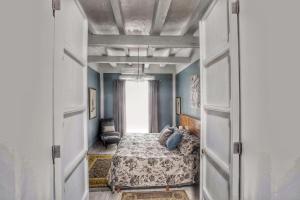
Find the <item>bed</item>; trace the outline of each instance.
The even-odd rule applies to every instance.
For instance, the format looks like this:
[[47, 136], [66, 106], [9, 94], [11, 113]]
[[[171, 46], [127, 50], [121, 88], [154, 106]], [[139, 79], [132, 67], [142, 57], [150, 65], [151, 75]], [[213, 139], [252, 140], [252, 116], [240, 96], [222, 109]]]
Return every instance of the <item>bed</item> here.
[[[176, 186], [190, 185], [198, 182], [199, 178], [199, 167], [200, 163], [199, 150], [189, 155], [185, 156], [178, 150], [169, 151], [165, 146], [160, 145], [158, 141], [159, 133], [147, 133], [145, 134], [133, 134], [123, 137], [112, 160], [112, 165], [110, 173], [109, 181], [112, 188], [136, 188], [153, 187]], [[186, 122], [181, 119], [181, 125]]]

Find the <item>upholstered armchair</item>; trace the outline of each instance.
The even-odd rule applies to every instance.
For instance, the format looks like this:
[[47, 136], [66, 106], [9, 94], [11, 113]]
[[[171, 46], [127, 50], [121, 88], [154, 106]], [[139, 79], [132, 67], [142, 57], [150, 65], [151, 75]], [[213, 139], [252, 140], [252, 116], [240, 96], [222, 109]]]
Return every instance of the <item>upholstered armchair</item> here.
[[110, 144], [118, 144], [121, 138], [121, 134], [115, 130], [115, 128], [114, 119], [110, 118], [108, 119], [101, 119], [100, 124], [100, 139], [106, 148]]

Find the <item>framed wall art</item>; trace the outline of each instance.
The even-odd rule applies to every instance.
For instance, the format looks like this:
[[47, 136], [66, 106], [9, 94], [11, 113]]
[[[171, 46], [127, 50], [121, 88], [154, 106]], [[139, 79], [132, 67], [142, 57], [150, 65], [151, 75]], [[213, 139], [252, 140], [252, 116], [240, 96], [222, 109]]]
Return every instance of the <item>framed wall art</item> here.
[[180, 97], [176, 97], [176, 114], [179, 115], [181, 114], [181, 98]]
[[89, 96], [89, 119], [92, 119], [97, 117], [97, 92], [95, 88], [89, 88], [88, 92]]

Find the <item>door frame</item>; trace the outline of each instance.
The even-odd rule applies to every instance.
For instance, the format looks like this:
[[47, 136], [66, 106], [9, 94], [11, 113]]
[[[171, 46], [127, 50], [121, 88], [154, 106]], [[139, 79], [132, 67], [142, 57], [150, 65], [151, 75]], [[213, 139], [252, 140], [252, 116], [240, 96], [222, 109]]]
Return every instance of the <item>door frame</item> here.
[[[229, 60], [231, 68], [230, 77], [230, 95], [230, 121], [231, 137], [230, 146], [231, 156], [230, 160], [232, 167], [229, 169], [230, 173], [230, 200], [237, 200], [241, 199], [241, 155], [242, 151], [241, 134], [241, 124], [240, 90], [240, 59], [239, 36], [239, 0], [227, 0], [228, 4], [228, 8], [229, 38], [228, 46], [223, 49], [228, 48]], [[204, 55], [201, 53], [205, 51], [204, 43], [205, 45], [205, 32], [202, 27], [204, 27], [204, 21], [208, 16], [211, 12], [215, 6], [220, 0], [213, 0], [208, 7], [204, 14], [201, 18], [199, 22], [200, 63], [200, 71], [201, 79], [204, 79], [203, 71], [206, 64]], [[201, 133], [203, 133], [206, 129], [205, 125], [202, 120], [206, 118], [205, 117], [204, 112], [206, 112], [204, 107], [205, 85], [201, 83]], [[200, 199], [203, 200], [204, 196], [203, 187], [203, 182], [206, 180], [203, 180], [204, 175], [203, 168], [203, 162], [202, 162], [204, 154], [202, 151], [203, 146], [203, 142], [201, 138], [200, 181]], [[235, 147], [235, 143], [238, 143], [238, 151]], [[225, 54], [221, 50], [220, 54]]]

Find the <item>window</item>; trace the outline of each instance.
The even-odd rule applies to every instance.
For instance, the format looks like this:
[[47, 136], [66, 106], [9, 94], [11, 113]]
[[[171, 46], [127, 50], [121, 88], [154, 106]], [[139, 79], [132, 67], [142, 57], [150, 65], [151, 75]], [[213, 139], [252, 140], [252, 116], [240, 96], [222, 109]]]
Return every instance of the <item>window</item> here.
[[126, 81], [125, 87], [126, 97], [126, 133], [148, 133], [149, 131], [149, 114], [148, 95], [149, 86], [148, 81]]

